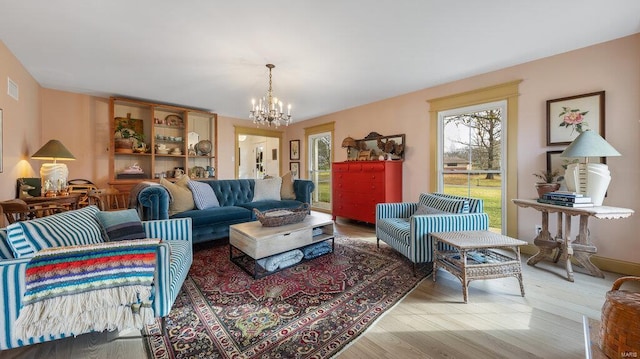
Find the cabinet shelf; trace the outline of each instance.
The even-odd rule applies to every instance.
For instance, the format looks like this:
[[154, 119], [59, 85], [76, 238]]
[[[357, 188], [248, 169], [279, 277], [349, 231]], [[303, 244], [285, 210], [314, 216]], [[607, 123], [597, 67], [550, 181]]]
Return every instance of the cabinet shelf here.
[[[191, 170], [194, 166], [217, 169], [217, 114], [195, 109], [170, 105], [154, 103], [132, 99], [112, 97], [109, 104], [110, 118], [110, 133], [109, 182], [111, 186], [124, 191], [129, 191], [137, 182], [156, 179], [161, 177], [177, 168], [183, 168], [189, 176], [193, 177]], [[152, 150], [145, 153], [116, 153], [114, 139], [116, 118], [130, 118], [135, 119], [136, 131], [144, 135], [146, 146]], [[187, 150], [189, 133], [196, 133], [200, 140], [209, 140], [213, 145], [211, 154], [207, 156], [189, 156]], [[134, 164], [142, 168], [145, 179], [125, 179], [117, 175]], [[182, 150], [181, 154], [159, 154], [154, 152], [156, 144], [164, 144], [170, 151], [176, 148]], [[173, 124], [159, 123], [169, 118]]]

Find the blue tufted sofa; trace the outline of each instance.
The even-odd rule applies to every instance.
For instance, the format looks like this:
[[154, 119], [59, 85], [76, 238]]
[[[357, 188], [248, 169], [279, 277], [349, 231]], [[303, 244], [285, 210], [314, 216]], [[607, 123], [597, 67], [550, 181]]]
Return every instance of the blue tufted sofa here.
[[[87, 235], [95, 232], [95, 227], [100, 225], [95, 215], [99, 210], [94, 205], [80, 209], [66, 212], [24, 222], [18, 222], [0, 229], [0, 309], [0, 351], [54, 340], [66, 337], [79, 335], [84, 333], [51, 334], [23, 339], [16, 338], [14, 334], [16, 320], [19, 314], [26, 285], [25, 272], [32, 255], [24, 255], [16, 258], [15, 250], [10, 244], [9, 235], [15, 242], [28, 243], [36, 250], [42, 244], [32, 238], [35, 228], [40, 233], [46, 233], [46, 240], [50, 247], [81, 245], [93, 245], [103, 242], [103, 237]], [[152, 306], [155, 317], [160, 317], [163, 333], [165, 325], [165, 318], [169, 313], [192, 264], [191, 224], [189, 219], [168, 219], [170, 220], [142, 221], [143, 228], [148, 238], [161, 238], [162, 242], [158, 246], [156, 252], [157, 261], [152, 294]]]
[[214, 180], [201, 180], [211, 186], [221, 207], [210, 208], [202, 210], [195, 209], [182, 212], [169, 216], [169, 204], [170, 196], [168, 191], [162, 186], [148, 186], [140, 190], [133, 189], [132, 193], [137, 193], [138, 210], [143, 220], [149, 220], [173, 218], [191, 218], [193, 227], [193, 243], [199, 243], [228, 237], [230, 225], [256, 220], [253, 209], [256, 208], [261, 211], [277, 208], [296, 208], [305, 203], [311, 203], [311, 194], [316, 186], [309, 180], [294, 180], [293, 184], [296, 197], [296, 200], [266, 200], [253, 202], [255, 183], [254, 179], [242, 179]]
[[[488, 216], [484, 211], [482, 199], [456, 196], [440, 193], [421, 193], [418, 202], [390, 203], [377, 204], [376, 211], [376, 230], [377, 242], [383, 241], [409, 259], [414, 264], [414, 271], [416, 263], [433, 262], [433, 255], [431, 232], [458, 231], [487, 230], [489, 221]], [[430, 213], [418, 214], [417, 211], [421, 205], [430, 209]]]

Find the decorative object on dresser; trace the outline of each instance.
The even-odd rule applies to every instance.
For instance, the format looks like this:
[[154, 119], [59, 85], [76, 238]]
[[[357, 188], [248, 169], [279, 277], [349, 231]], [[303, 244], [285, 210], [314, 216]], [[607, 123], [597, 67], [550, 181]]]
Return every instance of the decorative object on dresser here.
[[405, 142], [405, 134], [386, 136], [380, 134], [376, 132], [372, 132], [362, 139], [356, 140], [356, 147], [361, 151], [365, 151], [370, 150], [369, 154], [370, 158], [377, 158], [381, 155], [390, 160], [399, 160], [404, 159], [405, 149], [406, 151]]
[[347, 160], [351, 160], [351, 148], [355, 148], [357, 145], [355, 139], [349, 136], [344, 139], [343, 139], [341, 147], [343, 148], [347, 148]]
[[565, 172], [565, 180], [568, 190], [577, 192], [592, 197], [593, 203], [597, 206], [602, 205], [607, 189], [611, 180], [610, 172], [607, 165], [603, 163], [589, 163], [589, 157], [603, 157], [620, 156], [622, 155], [603, 138], [592, 130], [583, 131], [561, 154], [562, 157], [577, 158], [585, 158], [585, 163], [569, 164]]
[[291, 121], [291, 104], [288, 104], [286, 116], [283, 111], [283, 102], [273, 95], [272, 84], [272, 70], [276, 66], [272, 64], [266, 64], [266, 66], [269, 70], [269, 86], [266, 96], [262, 97], [257, 104], [253, 98], [250, 113], [250, 119], [252, 119], [254, 124], [261, 125], [265, 125], [269, 127], [273, 125], [277, 128], [282, 124], [288, 125]]
[[403, 161], [351, 161], [349, 162], [333, 162], [332, 167], [332, 213], [334, 219], [339, 216], [369, 223], [375, 223], [376, 209], [376, 203], [402, 202], [402, 175]]
[[57, 163], [57, 160], [75, 160], [75, 158], [67, 148], [59, 140], [51, 139], [35, 153], [31, 157], [32, 159], [47, 160], [53, 160], [53, 163], [43, 163], [40, 170], [40, 174], [43, 193], [48, 196], [54, 196], [64, 191], [67, 187], [68, 169], [66, 165], [62, 163]]

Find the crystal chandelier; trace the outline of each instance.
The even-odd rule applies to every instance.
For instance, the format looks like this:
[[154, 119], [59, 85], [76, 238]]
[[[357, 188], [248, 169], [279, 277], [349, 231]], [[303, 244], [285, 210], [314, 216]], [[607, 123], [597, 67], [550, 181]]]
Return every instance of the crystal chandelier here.
[[257, 104], [256, 103], [255, 99], [252, 99], [252, 104], [250, 112], [250, 117], [253, 121], [254, 124], [270, 126], [274, 125], [276, 128], [282, 124], [288, 125], [291, 121], [291, 104], [288, 105], [286, 116], [283, 111], [283, 102], [278, 100], [276, 97], [273, 97], [272, 84], [272, 70], [276, 66], [272, 64], [267, 64], [266, 67], [269, 68], [269, 87], [266, 96], [261, 98]]

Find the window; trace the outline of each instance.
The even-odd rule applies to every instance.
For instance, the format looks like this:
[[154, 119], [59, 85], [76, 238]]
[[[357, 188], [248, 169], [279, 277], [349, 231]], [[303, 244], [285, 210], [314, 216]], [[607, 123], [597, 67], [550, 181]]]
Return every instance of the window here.
[[504, 171], [506, 166], [503, 162], [505, 156], [502, 136], [506, 127], [506, 101], [502, 101], [438, 112], [439, 129], [438, 134], [438, 191], [449, 194], [479, 198], [484, 199], [484, 210], [489, 215], [490, 221], [489, 225], [492, 230], [500, 233], [504, 232], [504, 212], [506, 196], [504, 192], [506, 179]]

